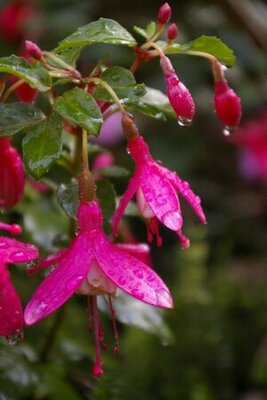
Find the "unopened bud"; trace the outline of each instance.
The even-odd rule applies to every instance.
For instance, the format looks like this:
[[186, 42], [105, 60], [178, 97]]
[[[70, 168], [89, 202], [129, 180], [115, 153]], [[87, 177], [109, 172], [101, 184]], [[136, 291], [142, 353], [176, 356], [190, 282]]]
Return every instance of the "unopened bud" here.
[[195, 111], [195, 104], [190, 92], [186, 87], [179, 79], [170, 61], [167, 57], [161, 57], [160, 64], [164, 73], [165, 77], [166, 88], [166, 92], [171, 105], [175, 112], [178, 118], [178, 123], [183, 126], [190, 124], [193, 118]]
[[37, 44], [33, 43], [32, 41], [26, 40], [25, 43], [25, 49], [28, 54], [29, 55], [33, 58], [37, 60], [39, 60], [43, 57], [43, 53], [42, 51]]
[[169, 4], [167, 2], [161, 6], [159, 10], [157, 18], [157, 22], [161, 25], [163, 25], [169, 22], [170, 19], [172, 14], [172, 10]]
[[214, 91], [214, 105], [216, 113], [219, 118], [224, 125], [230, 127], [235, 127], [239, 124], [241, 117], [242, 112], [240, 99], [234, 91], [234, 90], [229, 87], [227, 81], [223, 80], [224, 81], [219, 81], [215, 82]]
[[172, 41], [177, 38], [178, 34], [178, 28], [176, 24], [174, 23], [170, 24], [167, 30], [167, 37], [168, 41]]

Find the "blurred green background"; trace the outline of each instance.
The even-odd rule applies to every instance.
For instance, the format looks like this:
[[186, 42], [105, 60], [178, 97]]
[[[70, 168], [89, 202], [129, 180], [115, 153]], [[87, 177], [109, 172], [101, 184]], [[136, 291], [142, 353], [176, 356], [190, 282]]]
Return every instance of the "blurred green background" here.
[[[196, 117], [191, 127], [182, 128], [174, 121], [163, 122], [137, 115], [139, 127], [151, 147], [152, 155], [192, 184], [193, 190], [201, 196], [208, 221], [207, 227], [200, 225], [187, 205], [182, 202], [185, 224], [185, 232], [191, 239], [191, 247], [185, 251], [180, 250], [176, 236], [162, 227], [161, 232], [164, 243], [162, 248], [152, 247], [153, 264], [170, 288], [175, 300], [175, 310], [158, 314], [148, 307], [135, 308], [133, 316], [123, 307], [124, 316], [143, 328], [119, 324], [121, 354], [117, 358], [112, 351], [113, 336], [109, 317], [102, 314], [109, 351], [103, 355], [105, 374], [101, 379], [94, 379], [90, 373], [94, 356], [93, 340], [88, 331], [86, 303], [82, 298], [74, 298], [60, 311], [35, 327], [26, 330], [24, 343], [19, 346], [9, 346], [4, 339], [0, 339], [0, 399], [53, 399], [76, 400], [81, 399], [108, 400], [267, 400], [267, 244], [267, 191], [266, 180], [245, 178], [240, 174], [239, 151], [222, 133], [222, 127], [214, 115], [212, 101], [213, 84], [210, 65], [204, 60], [175, 55], [172, 60], [179, 76], [190, 89], [196, 101]], [[168, 3], [173, 6], [173, 21], [178, 24], [182, 44], [202, 34], [218, 36], [236, 52], [237, 65], [227, 72], [227, 78], [241, 98], [243, 107], [243, 123], [257, 116], [266, 107], [267, 91], [266, 67], [267, 1], [248, 0], [186, 1], [177, 0]], [[36, 1], [39, 16], [27, 28], [43, 49], [53, 49], [59, 41], [78, 27], [102, 16], [115, 19], [131, 32], [133, 25], [143, 26], [156, 17], [161, 1], [78, 0]], [[53, 193], [41, 195], [29, 189], [26, 198], [15, 209], [9, 219], [24, 223], [25, 229], [24, 239], [38, 243], [44, 255], [55, 248], [55, 238], [62, 241], [68, 229], [68, 221], [57, 205]], [[91, 46], [82, 56], [81, 68], [90, 70], [102, 56], [111, 63], [129, 67], [132, 60], [131, 50], [120, 47]], [[25, 305], [41, 277], [27, 278], [24, 266], [11, 267], [12, 278]], [[164, 91], [164, 81], [157, 60], [142, 66], [135, 77], [140, 81]], [[145, 242], [146, 234], [143, 222], [129, 216], [127, 221], [139, 239]], [[116, 162], [121, 166], [132, 168], [123, 143], [115, 147]], [[1, 36], [1, 56], [20, 51], [20, 43], [6, 40]], [[113, 181], [119, 193], [126, 187], [127, 179]], [[64, 179], [56, 168], [53, 173], [59, 183]], [[0, 7], [5, 7], [8, 1], [0, 1]]]

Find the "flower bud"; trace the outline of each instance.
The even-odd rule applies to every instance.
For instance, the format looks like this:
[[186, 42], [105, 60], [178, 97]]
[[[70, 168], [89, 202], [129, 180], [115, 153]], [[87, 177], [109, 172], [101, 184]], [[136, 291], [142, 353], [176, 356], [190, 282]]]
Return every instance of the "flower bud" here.
[[229, 87], [226, 80], [224, 80], [215, 82], [214, 91], [214, 105], [216, 113], [219, 118], [224, 125], [228, 127], [236, 127], [239, 123], [242, 114], [241, 105], [240, 99], [234, 91], [234, 90]]
[[171, 18], [172, 10], [169, 4], [167, 2], [161, 6], [159, 10], [157, 18], [157, 22], [161, 25], [163, 25], [169, 22], [170, 18]]
[[171, 105], [175, 112], [178, 118], [178, 123], [183, 126], [190, 124], [193, 118], [195, 111], [195, 104], [190, 92], [186, 87], [179, 79], [170, 61], [167, 57], [161, 57], [160, 64], [165, 75], [166, 91], [168, 97]]
[[176, 24], [174, 23], [170, 24], [167, 30], [167, 37], [168, 41], [172, 41], [177, 38], [178, 34], [178, 28]]
[[37, 60], [39, 60], [42, 58], [43, 54], [42, 50], [40, 49], [38, 45], [32, 42], [33, 41], [26, 40], [25, 43], [25, 50], [28, 55]]
[[25, 178], [24, 168], [23, 163], [19, 154], [16, 149], [12, 147], [9, 138], [4, 137], [0, 139], [0, 157], [1, 161], [0, 176], [0, 207], [9, 208], [13, 207], [22, 197], [24, 192]]

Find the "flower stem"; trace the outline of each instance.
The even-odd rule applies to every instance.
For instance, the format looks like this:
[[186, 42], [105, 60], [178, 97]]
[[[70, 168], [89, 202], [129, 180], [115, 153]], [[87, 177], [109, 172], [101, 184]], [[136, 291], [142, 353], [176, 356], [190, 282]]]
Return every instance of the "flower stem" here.
[[99, 78], [95, 78], [91, 77], [93, 78], [89, 78], [85, 81], [88, 83], [94, 83], [97, 85], [101, 86], [105, 89], [106, 89], [114, 101], [117, 105], [119, 109], [122, 113], [125, 113], [125, 110], [120, 100], [113, 89], [112, 88], [108, 83], [104, 81]]
[[4, 94], [1, 99], [1, 102], [6, 102], [6, 101], [10, 95], [14, 91], [25, 82], [23, 79], [20, 79], [20, 80], [16, 82], [8, 88]]

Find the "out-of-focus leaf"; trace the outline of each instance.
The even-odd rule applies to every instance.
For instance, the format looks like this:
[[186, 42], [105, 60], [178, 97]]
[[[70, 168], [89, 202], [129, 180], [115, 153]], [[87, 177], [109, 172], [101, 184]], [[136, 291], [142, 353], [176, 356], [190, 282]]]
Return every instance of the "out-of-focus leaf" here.
[[234, 65], [236, 60], [233, 51], [225, 44], [221, 40], [214, 36], [209, 36], [203, 35], [198, 38], [186, 44], [180, 45], [176, 43], [172, 44], [167, 47], [166, 54], [177, 54], [185, 52], [188, 50], [204, 52], [212, 55], [218, 59], [221, 62], [227, 66], [230, 67]]
[[127, 105], [127, 109], [128, 108], [141, 112], [144, 114], [157, 119], [166, 120], [166, 117], [176, 118], [176, 115], [170, 105], [167, 96], [159, 90], [150, 87], [146, 87], [146, 91], [145, 95], [139, 98], [134, 102], [130, 101]]
[[76, 216], [78, 207], [78, 183], [76, 179], [72, 179], [72, 181], [68, 184], [61, 184], [59, 187], [57, 191], [57, 198], [59, 203], [67, 215], [72, 218], [76, 220]]
[[151, 21], [146, 27], [145, 29], [140, 27], [136, 26], [133, 27], [134, 31], [142, 36], [147, 39], [151, 38], [154, 34], [156, 29], [156, 25], [154, 21]]
[[[123, 100], [124, 102], [135, 101], [145, 94], [145, 86], [142, 84], [137, 84], [133, 75], [130, 71], [122, 67], [118, 66], [112, 66], [114, 67], [107, 68], [101, 76], [101, 80], [107, 82], [113, 89], [119, 98]], [[108, 92], [99, 85], [94, 91], [94, 96], [99, 100], [110, 102], [112, 98]]]
[[0, 136], [11, 136], [20, 131], [25, 129], [30, 128], [38, 124], [46, 118], [42, 111], [33, 105], [16, 102], [14, 103], [0, 104], [0, 116], [1, 114], [0, 123]]
[[116, 178], [125, 177], [129, 175], [129, 173], [127, 169], [122, 167], [116, 166], [109, 166], [111, 167], [99, 168], [94, 171], [109, 178]]
[[97, 195], [103, 213], [104, 221], [104, 227], [106, 232], [110, 232], [110, 221], [115, 209], [116, 201], [115, 203], [116, 193], [114, 187], [108, 180], [104, 179], [97, 182]]
[[60, 116], [54, 113], [47, 119], [46, 123], [42, 123], [32, 128], [30, 132], [24, 137], [22, 145], [23, 149], [23, 156], [27, 171], [36, 179], [40, 179], [44, 174], [48, 172], [54, 162], [60, 157], [62, 149], [62, 120]]
[[[84, 47], [96, 43], [105, 43], [119, 45], [125, 45], [131, 47], [136, 46], [136, 41], [129, 32], [118, 23], [112, 19], [101, 18], [98, 20], [90, 23], [84, 26], [79, 28], [72, 34], [60, 42], [58, 46], [54, 51], [56, 54], [60, 54], [64, 59], [70, 59], [73, 64], [78, 57], [80, 50]], [[75, 53], [74, 49], [78, 49], [76, 53]]]
[[36, 89], [42, 92], [45, 92], [49, 90], [49, 86], [51, 86], [51, 80], [50, 76], [45, 68], [44, 68], [38, 64], [30, 64], [24, 59], [15, 55], [12, 55], [8, 57], [4, 57], [0, 58], [0, 72], [8, 73], [16, 76], [22, 79], [28, 83], [31, 87]]
[[91, 134], [96, 135], [99, 133], [103, 120], [101, 112], [96, 102], [92, 96], [88, 93], [81, 89], [77, 87], [66, 92], [55, 100], [54, 108], [59, 114], [71, 122], [84, 128]]

